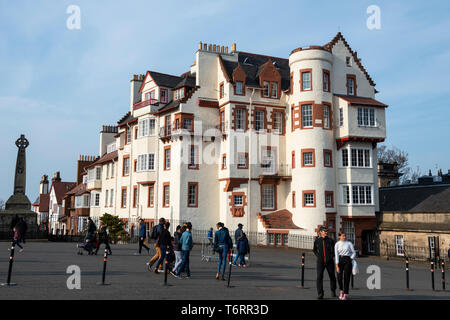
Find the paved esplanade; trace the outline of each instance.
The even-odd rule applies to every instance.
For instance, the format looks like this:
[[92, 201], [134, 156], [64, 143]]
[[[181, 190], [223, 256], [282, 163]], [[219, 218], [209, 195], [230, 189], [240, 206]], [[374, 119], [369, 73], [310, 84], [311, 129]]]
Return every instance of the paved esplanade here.
[[[200, 258], [200, 246], [196, 245], [191, 255], [191, 266], [192, 278], [180, 280], [168, 274], [168, 287], [163, 286], [163, 274], [157, 275], [146, 270], [145, 262], [149, 259], [147, 255], [135, 256], [137, 245], [112, 245], [113, 255], [109, 257], [106, 279], [110, 286], [97, 286], [96, 282], [101, 281], [101, 274], [103, 263], [103, 245], [97, 256], [77, 255], [76, 243], [49, 243], [27, 242], [23, 253], [17, 253], [11, 281], [18, 283], [17, 287], [0, 287], [0, 299], [272, 299], [316, 299], [315, 278], [315, 259], [311, 252], [306, 255], [305, 285], [309, 289], [300, 289], [295, 286], [300, 285], [300, 261], [301, 251], [292, 249], [252, 248], [251, 264], [249, 268], [233, 268], [232, 283], [233, 288], [226, 288], [226, 282], [215, 280], [216, 262], [202, 262]], [[410, 264], [410, 279], [412, 291], [405, 291], [405, 274], [403, 261], [388, 261], [378, 258], [359, 258], [360, 274], [355, 277], [355, 290], [350, 292], [350, 298], [355, 299], [450, 299], [450, 292], [431, 292], [430, 273], [427, 265], [417, 264]], [[369, 290], [366, 286], [367, 275], [366, 268], [370, 265], [378, 265], [381, 269], [381, 290]], [[81, 290], [68, 290], [66, 284], [69, 275], [65, 272], [69, 265], [78, 265], [81, 269]], [[9, 254], [8, 250], [9, 242], [0, 242], [0, 281], [6, 280]], [[441, 289], [440, 270], [436, 270], [436, 289]], [[325, 298], [330, 298], [327, 274], [325, 280]], [[450, 274], [447, 269], [447, 280]]]

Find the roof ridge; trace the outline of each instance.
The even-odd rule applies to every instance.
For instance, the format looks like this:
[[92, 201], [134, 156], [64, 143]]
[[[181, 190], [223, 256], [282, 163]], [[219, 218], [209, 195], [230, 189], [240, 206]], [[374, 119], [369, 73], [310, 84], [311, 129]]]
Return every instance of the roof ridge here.
[[289, 61], [289, 59], [288, 58], [284, 58], [273, 56], [266, 55], [254, 53], [246, 52], [242, 51], [238, 51], [238, 53], [248, 54], [253, 55], [259, 56], [267, 58], [271, 58], [283, 60]]

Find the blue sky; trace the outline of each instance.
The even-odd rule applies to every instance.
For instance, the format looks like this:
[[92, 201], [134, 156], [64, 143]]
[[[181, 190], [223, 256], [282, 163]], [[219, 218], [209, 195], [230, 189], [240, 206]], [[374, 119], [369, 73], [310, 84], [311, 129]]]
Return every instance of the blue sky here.
[[[129, 110], [129, 80], [133, 73], [143, 73], [149, 69], [178, 75], [187, 71], [194, 59], [199, 41], [231, 46], [236, 41], [238, 50], [283, 57], [287, 58], [291, 50], [300, 46], [323, 45], [332, 39], [339, 30], [362, 59], [363, 64], [376, 83], [379, 91], [377, 98], [390, 106], [387, 110], [387, 146], [393, 145], [409, 152], [411, 167], [420, 166], [422, 172], [437, 168], [450, 169], [449, 81], [450, 67], [450, 1], [433, 1], [433, 5], [425, 1], [364, 0], [328, 1], [267, 1], [225, 0], [203, 1], [80, 1], [36, 1], [1, 1], [0, 9], [0, 199], [7, 200], [13, 189], [13, 175], [17, 151], [14, 142], [22, 132], [30, 139], [30, 146], [27, 150], [27, 194], [32, 202], [37, 197], [40, 177], [44, 174], [50, 175], [60, 170], [63, 180], [74, 181], [78, 154], [97, 155], [100, 125], [114, 124]], [[370, 30], [366, 27], [367, 7], [374, 4], [381, 8], [381, 30]], [[81, 30], [69, 30], [66, 26], [68, 5], [78, 5], [81, 10]]]

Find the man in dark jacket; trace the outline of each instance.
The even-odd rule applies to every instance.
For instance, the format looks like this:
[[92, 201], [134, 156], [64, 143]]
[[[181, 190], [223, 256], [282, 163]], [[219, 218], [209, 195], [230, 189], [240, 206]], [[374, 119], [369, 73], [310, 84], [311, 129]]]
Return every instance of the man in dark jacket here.
[[142, 248], [143, 247], [147, 250], [148, 254], [150, 249], [144, 243], [146, 239], [147, 235], [147, 229], [145, 223], [146, 222], [142, 219], [140, 219], [139, 222], [140, 227], [139, 228], [139, 245], [138, 252], [135, 254], [139, 255], [141, 254]]
[[[239, 250], [238, 248], [240, 244], [241, 239], [242, 239], [244, 234], [243, 229], [243, 224], [239, 223], [238, 226], [238, 227], [235, 232], [235, 240], [237, 252], [239, 252]], [[233, 266], [236, 266], [237, 261], [239, 256], [239, 254], [236, 254], [235, 257], [234, 261], [232, 263]]]
[[26, 243], [25, 242], [25, 236], [27, 229], [27, 224], [24, 219], [23, 217], [20, 217], [17, 223], [17, 227], [20, 234], [20, 242]]
[[317, 258], [317, 283], [316, 283], [318, 295], [318, 299], [323, 299], [324, 295], [323, 286], [323, 274], [325, 269], [327, 270], [330, 280], [330, 284], [332, 297], [336, 297], [336, 279], [335, 274], [334, 251], [334, 241], [327, 236], [329, 230], [323, 226], [319, 230], [319, 237], [315, 240], [314, 244], [313, 251]]
[[161, 231], [158, 238], [156, 245], [160, 248], [161, 255], [155, 267], [154, 271], [157, 275], [159, 266], [162, 266], [165, 258], [167, 250], [171, 244], [171, 236], [169, 231], [170, 225], [169, 221], [164, 224], [164, 228]]
[[[151, 269], [154, 263], [159, 260], [161, 256], [161, 252], [160, 248], [157, 244], [157, 241], [161, 232], [164, 228], [165, 221], [164, 217], [159, 219], [159, 224], [153, 227], [151, 231], [151, 238], [155, 240], [155, 245], [156, 253], [150, 260], [147, 264], [149, 270], [151, 271]], [[162, 270], [162, 265], [160, 265], [160, 270]]]
[[224, 275], [227, 261], [228, 251], [232, 249], [233, 245], [232, 240], [227, 229], [222, 222], [218, 222], [216, 226], [218, 230], [215, 234], [214, 245], [214, 251], [219, 253], [219, 259], [217, 269], [216, 279], [226, 280]]
[[110, 256], [112, 253], [111, 248], [109, 244], [109, 237], [107, 229], [107, 227], [101, 220], [100, 222], [100, 226], [98, 232], [98, 238], [99, 236], [97, 247], [95, 253], [96, 256], [98, 252], [101, 244], [103, 243], [105, 244], [105, 248]]

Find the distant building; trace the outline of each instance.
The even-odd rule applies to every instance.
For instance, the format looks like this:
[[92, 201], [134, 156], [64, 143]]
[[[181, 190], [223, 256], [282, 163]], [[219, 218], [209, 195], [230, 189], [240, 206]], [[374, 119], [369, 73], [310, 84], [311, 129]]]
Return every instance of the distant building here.
[[450, 246], [450, 169], [448, 174], [437, 176], [424, 176], [419, 178], [417, 184], [402, 185], [380, 188], [380, 211], [377, 215], [378, 225], [379, 249], [381, 255], [394, 255], [401, 256], [406, 255], [410, 256], [415, 255], [425, 259], [434, 257], [434, 248], [443, 256]]
[[47, 230], [48, 226], [49, 202], [49, 183], [47, 175], [43, 175], [40, 182], [40, 192], [38, 197], [33, 204], [33, 210], [37, 215], [37, 223], [40, 230]]
[[63, 182], [60, 176], [60, 172], [56, 172], [52, 179], [52, 184], [49, 193], [49, 201], [48, 224], [48, 229], [50, 233], [55, 234], [65, 234], [65, 225], [59, 220], [63, 215], [62, 209], [63, 205], [63, 200], [65, 193], [72, 189], [76, 184], [75, 182]]
[[391, 186], [393, 184], [397, 184], [399, 183], [399, 179], [402, 175], [402, 173], [399, 173], [398, 168], [398, 164], [396, 163], [392, 163], [378, 162], [378, 188]]

